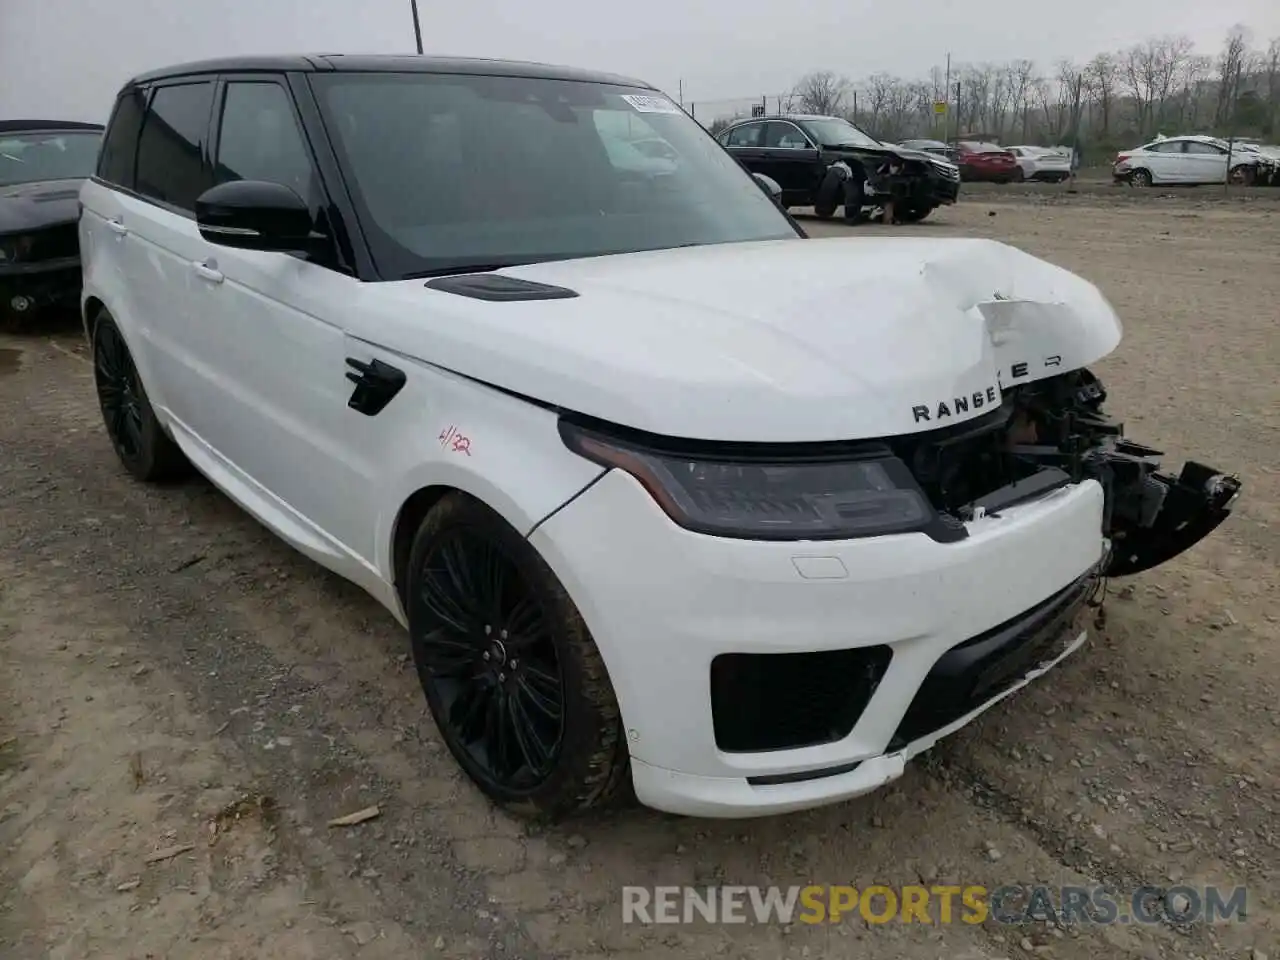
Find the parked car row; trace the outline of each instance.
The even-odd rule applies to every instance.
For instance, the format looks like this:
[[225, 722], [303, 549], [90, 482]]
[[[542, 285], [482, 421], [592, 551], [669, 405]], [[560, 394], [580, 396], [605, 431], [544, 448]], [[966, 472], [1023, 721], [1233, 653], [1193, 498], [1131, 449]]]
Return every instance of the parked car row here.
[[901, 142], [907, 147], [928, 152], [948, 159], [957, 165], [963, 181], [981, 181], [1003, 183], [1028, 181], [1059, 182], [1066, 180], [1071, 174], [1071, 148], [1057, 148], [1023, 145], [1006, 147], [985, 141], [961, 140], [953, 144], [927, 139], [909, 139]]
[[1203, 134], [1170, 137], [1160, 137], [1139, 147], [1118, 153], [1113, 164], [1114, 181], [1132, 186], [1218, 184], [1228, 181], [1242, 185], [1280, 185], [1280, 148], [1267, 146], [1251, 140], [1231, 142]]

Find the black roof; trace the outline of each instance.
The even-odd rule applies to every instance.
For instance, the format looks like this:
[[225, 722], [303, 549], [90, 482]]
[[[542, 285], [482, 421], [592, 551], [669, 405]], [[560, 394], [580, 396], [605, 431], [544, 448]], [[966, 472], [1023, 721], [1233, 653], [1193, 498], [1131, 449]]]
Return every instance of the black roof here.
[[772, 121], [787, 121], [795, 123], [801, 123], [807, 121], [844, 121], [845, 118], [830, 115], [795, 113], [788, 113], [784, 114], [774, 114], [765, 116], [749, 117], [740, 118], [733, 121], [730, 126], [737, 126], [745, 123]]
[[55, 130], [84, 130], [102, 132], [104, 128], [101, 124], [76, 121], [64, 121], [44, 119], [28, 119], [6, 120], [0, 119], [0, 133], [4, 133], [21, 131], [25, 132]]
[[490, 59], [406, 55], [295, 54], [289, 55], [236, 57], [179, 64], [147, 72], [133, 78], [126, 86], [169, 78], [196, 74], [250, 72], [380, 72], [452, 74], [502, 76], [594, 82], [653, 89], [649, 84], [626, 77], [600, 72], [538, 63]]

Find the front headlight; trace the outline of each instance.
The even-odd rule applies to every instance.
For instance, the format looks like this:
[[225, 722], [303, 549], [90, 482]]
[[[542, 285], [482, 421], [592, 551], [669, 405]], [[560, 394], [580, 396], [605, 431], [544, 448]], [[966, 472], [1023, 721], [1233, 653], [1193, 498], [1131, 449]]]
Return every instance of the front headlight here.
[[10, 236], [0, 237], [0, 262], [18, 262], [23, 260], [29, 253], [33, 245], [34, 238], [29, 235], [12, 235]]
[[886, 450], [878, 449], [872, 454], [807, 460], [728, 455], [714, 457], [661, 450], [606, 435], [562, 420], [560, 432], [568, 448], [595, 463], [625, 471], [637, 479], [674, 522], [691, 531], [724, 537], [764, 540], [810, 540], [855, 538], [921, 530], [934, 518], [934, 512], [903, 463]]

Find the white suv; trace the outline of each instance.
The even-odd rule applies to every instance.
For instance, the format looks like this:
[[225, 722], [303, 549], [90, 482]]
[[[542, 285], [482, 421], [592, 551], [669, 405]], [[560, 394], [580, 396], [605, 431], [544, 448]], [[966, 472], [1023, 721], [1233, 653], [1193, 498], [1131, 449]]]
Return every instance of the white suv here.
[[[1102, 580], [1159, 564], [1197, 542], [1226, 516], [1239, 482], [1193, 463], [1174, 478], [1100, 413], [1103, 389], [1084, 368], [1117, 346], [1120, 323], [1088, 282], [1005, 245], [973, 239], [811, 239], [704, 129], [655, 89], [617, 77], [525, 64], [426, 58], [296, 57], [191, 64], [138, 77], [119, 94], [96, 177], [83, 188], [84, 315], [106, 428], [124, 466], [141, 481], [173, 477], [192, 465], [291, 545], [370, 592], [406, 626], [426, 699], [448, 748], [494, 801], [554, 819], [603, 802], [629, 781], [645, 804], [690, 815], [745, 816], [807, 807], [867, 792], [900, 775], [907, 760], [1061, 659], [1086, 638], [1081, 615]], [[600, 134], [623, 125], [633, 139], [665, 143], [666, 167], [617, 166]]]

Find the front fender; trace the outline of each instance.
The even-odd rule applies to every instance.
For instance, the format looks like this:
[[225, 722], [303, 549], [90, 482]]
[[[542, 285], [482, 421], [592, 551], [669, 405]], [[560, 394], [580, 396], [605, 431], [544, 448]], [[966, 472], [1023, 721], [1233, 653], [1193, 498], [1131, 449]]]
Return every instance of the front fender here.
[[568, 451], [559, 434], [557, 412], [442, 369], [403, 357], [403, 363], [417, 365], [403, 392], [369, 424], [381, 434], [380, 449], [390, 450], [392, 459], [376, 522], [376, 565], [386, 582], [394, 582], [394, 546], [396, 526], [402, 508], [418, 490], [433, 487], [454, 488], [475, 497], [503, 517], [519, 534], [527, 536], [539, 522], [563, 505], [604, 472], [604, 468]]

